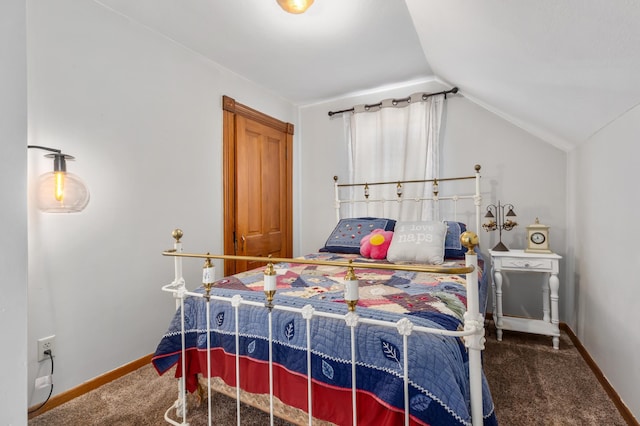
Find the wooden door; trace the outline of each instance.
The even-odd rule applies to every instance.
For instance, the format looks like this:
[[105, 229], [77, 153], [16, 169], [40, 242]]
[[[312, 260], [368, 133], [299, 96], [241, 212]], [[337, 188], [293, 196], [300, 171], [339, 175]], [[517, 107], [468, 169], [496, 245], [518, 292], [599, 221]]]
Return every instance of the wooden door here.
[[[224, 117], [225, 233], [225, 254], [266, 257], [270, 255], [274, 257], [292, 257], [292, 157], [291, 153], [293, 125], [279, 121], [240, 104], [225, 96], [223, 100]], [[225, 275], [229, 275], [265, 265], [263, 262], [250, 262], [241, 260], [233, 262], [225, 262]]]

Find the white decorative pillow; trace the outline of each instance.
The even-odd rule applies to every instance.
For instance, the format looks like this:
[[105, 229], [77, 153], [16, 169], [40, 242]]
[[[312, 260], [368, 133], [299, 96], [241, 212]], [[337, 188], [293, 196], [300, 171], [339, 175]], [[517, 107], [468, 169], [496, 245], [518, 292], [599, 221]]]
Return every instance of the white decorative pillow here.
[[402, 222], [400, 221], [396, 223], [393, 237], [387, 255], [387, 260], [393, 263], [406, 262], [430, 264], [442, 264], [444, 261], [444, 246], [447, 230], [447, 223], [438, 221], [422, 221]]

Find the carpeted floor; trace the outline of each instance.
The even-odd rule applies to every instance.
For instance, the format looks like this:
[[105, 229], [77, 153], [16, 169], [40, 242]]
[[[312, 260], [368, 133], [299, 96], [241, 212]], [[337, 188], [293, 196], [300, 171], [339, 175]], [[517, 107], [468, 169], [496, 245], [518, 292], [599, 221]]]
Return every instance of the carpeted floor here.
[[562, 331], [559, 350], [553, 350], [550, 337], [504, 331], [502, 342], [496, 342], [495, 333], [488, 335], [484, 357], [485, 373], [491, 389], [498, 421], [502, 425], [543, 425], [547, 426], [594, 425], [622, 426], [627, 424], [605, 391], [568, 336]]
[[[494, 400], [498, 420], [501, 425], [600, 425], [621, 426], [626, 424], [614, 405], [566, 334], [561, 335], [560, 350], [553, 350], [550, 337], [505, 332], [503, 342], [497, 342], [490, 326], [484, 356], [485, 370]], [[159, 377], [151, 366], [146, 366], [117, 380], [40, 415], [29, 421], [29, 426], [84, 425], [133, 425], [138, 426], [167, 424], [164, 420], [164, 414], [177, 397], [177, 381], [169, 374]], [[215, 394], [213, 404], [215, 414], [211, 424], [222, 425], [236, 425], [235, 401], [221, 394]], [[243, 425], [269, 425], [269, 416], [261, 411], [246, 405], [242, 405], [241, 416]], [[195, 395], [190, 397], [192, 408], [188, 417], [191, 426], [206, 425], [206, 403], [197, 408]], [[276, 419], [275, 425], [290, 425], [285, 421]], [[175, 419], [175, 410], [170, 410], [169, 415]]]
[[[170, 372], [161, 377], [150, 364], [101, 387], [29, 420], [28, 426], [62, 426], [72, 425], [95, 426], [152, 426], [169, 424], [164, 419], [165, 412], [171, 407], [178, 394], [177, 381]], [[216, 392], [212, 400], [213, 412], [212, 425], [236, 425], [236, 401]], [[207, 404], [199, 404], [195, 395], [189, 394], [189, 412], [187, 418], [190, 426], [207, 425]], [[269, 424], [269, 416], [262, 411], [244, 404], [241, 411], [242, 425], [253, 426], [263, 426]], [[180, 423], [181, 419], [176, 418], [175, 408], [168, 412], [169, 417]], [[289, 425], [289, 423], [276, 419], [275, 425]]]

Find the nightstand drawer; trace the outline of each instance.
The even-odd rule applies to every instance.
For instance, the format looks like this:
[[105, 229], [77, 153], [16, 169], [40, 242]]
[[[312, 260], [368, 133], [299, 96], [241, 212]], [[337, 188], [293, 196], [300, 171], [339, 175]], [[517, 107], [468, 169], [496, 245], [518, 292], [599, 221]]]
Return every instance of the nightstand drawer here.
[[553, 259], [532, 259], [514, 258], [504, 257], [500, 259], [500, 265], [503, 269], [532, 270], [536, 270], [551, 271], [553, 264]]

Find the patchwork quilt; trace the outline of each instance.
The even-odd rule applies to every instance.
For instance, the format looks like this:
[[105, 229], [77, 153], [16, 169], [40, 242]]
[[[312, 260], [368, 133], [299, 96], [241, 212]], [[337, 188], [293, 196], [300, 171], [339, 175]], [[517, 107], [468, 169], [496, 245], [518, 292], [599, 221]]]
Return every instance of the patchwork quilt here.
[[[359, 268], [354, 269], [358, 277], [360, 298], [357, 310], [359, 316], [395, 322], [406, 317], [415, 325], [453, 330], [462, 329], [466, 300], [465, 276]], [[410, 424], [431, 425], [471, 424], [467, 352], [461, 339], [414, 332], [408, 337]], [[355, 328], [358, 424], [404, 424], [403, 341], [396, 329], [361, 323]], [[311, 361], [314, 417], [340, 424], [351, 424], [352, 414], [351, 329], [343, 319], [330, 319], [315, 316], [311, 321], [310, 332], [312, 339]], [[282, 402], [307, 411], [307, 325], [301, 314], [274, 309], [271, 314], [274, 393]], [[282, 263], [277, 265], [277, 292], [273, 304], [300, 307], [311, 305], [317, 310], [342, 314], [347, 312], [344, 296], [344, 267]], [[268, 336], [269, 310], [262, 306], [241, 305], [238, 312], [239, 322], [240, 386], [248, 392], [269, 393], [269, 345]], [[210, 300], [210, 331], [212, 376], [220, 376], [229, 386], [236, 386], [235, 364], [236, 360], [235, 310], [230, 303]], [[186, 381], [189, 391], [197, 388], [197, 374], [207, 374], [207, 348], [206, 299], [189, 296], [185, 301]], [[263, 268], [220, 279], [210, 293], [228, 298], [238, 293], [244, 300], [263, 301]], [[152, 363], [162, 375], [177, 363], [176, 376], [181, 374], [181, 313], [179, 309], [157, 347]], [[483, 406], [485, 425], [497, 424], [487, 383], [483, 376]], [[309, 259], [367, 262], [356, 255], [317, 253], [305, 257]], [[480, 261], [479, 276], [481, 311], [486, 303], [487, 281]], [[464, 265], [464, 260], [447, 261], [446, 266]]]

